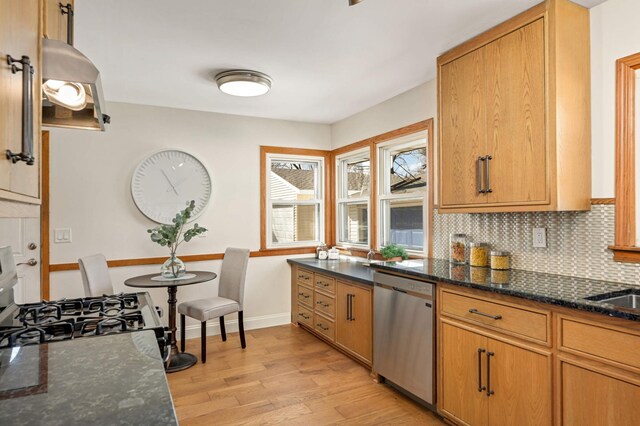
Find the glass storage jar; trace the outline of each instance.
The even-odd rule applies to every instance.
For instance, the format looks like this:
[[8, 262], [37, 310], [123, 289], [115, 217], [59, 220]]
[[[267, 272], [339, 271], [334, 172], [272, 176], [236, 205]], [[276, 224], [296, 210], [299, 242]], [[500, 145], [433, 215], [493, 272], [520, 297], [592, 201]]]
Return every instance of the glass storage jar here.
[[466, 263], [467, 255], [468, 238], [466, 234], [450, 234], [450, 262], [458, 264], [462, 264]]
[[477, 242], [473, 242], [469, 244], [470, 249], [469, 262], [470, 266], [477, 267], [484, 267], [488, 266], [489, 262], [489, 257], [488, 255], [489, 251], [489, 247], [487, 243]]
[[503, 251], [491, 251], [491, 256], [490, 265], [491, 269], [498, 270], [506, 270], [510, 269], [510, 257], [509, 252]]

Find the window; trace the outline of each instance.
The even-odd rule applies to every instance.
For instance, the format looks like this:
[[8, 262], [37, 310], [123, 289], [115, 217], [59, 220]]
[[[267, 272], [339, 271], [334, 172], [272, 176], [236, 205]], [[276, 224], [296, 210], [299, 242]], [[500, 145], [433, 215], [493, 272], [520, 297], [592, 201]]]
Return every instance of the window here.
[[371, 171], [369, 153], [369, 148], [360, 151], [336, 158], [337, 204], [337, 242], [343, 245], [369, 247], [369, 206], [371, 178]]
[[267, 176], [262, 176], [266, 183], [266, 235], [263, 235], [263, 245], [269, 248], [308, 246], [316, 245], [323, 239], [325, 214], [324, 207], [324, 157], [281, 154], [266, 154], [264, 170]]
[[403, 138], [398, 139], [379, 145], [379, 185], [378, 189], [379, 227], [378, 227], [380, 246], [393, 243], [404, 247], [410, 251], [425, 253], [427, 234], [425, 227], [427, 214], [427, 209], [428, 179], [428, 165], [426, 131]]

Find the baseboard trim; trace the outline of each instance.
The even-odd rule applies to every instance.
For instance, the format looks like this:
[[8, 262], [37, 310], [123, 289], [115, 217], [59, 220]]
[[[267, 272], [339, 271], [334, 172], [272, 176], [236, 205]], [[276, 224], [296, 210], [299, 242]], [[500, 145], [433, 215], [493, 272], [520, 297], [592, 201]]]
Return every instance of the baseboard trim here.
[[[291, 322], [291, 313], [289, 312], [284, 313], [274, 314], [249, 318], [245, 317], [244, 322], [245, 330], [249, 330], [265, 328], [287, 324]], [[196, 338], [200, 338], [200, 326], [198, 323], [193, 325], [187, 325], [185, 330], [187, 339]], [[220, 335], [220, 328], [218, 319], [207, 321], [207, 335]], [[225, 328], [227, 333], [237, 332], [239, 329], [237, 319], [227, 320], [225, 318]], [[180, 334], [180, 330], [178, 327], [178, 341]], [[179, 324], [179, 317], [177, 321]]]

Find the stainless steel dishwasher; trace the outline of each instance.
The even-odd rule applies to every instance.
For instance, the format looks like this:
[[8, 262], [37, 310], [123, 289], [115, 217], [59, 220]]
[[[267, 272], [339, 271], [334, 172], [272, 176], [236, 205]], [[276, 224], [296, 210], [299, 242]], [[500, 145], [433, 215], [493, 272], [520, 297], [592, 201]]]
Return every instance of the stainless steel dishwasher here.
[[375, 270], [374, 275], [374, 347], [373, 368], [375, 372], [394, 384], [429, 404], [434, 406], [434, 284], [408, 279]]

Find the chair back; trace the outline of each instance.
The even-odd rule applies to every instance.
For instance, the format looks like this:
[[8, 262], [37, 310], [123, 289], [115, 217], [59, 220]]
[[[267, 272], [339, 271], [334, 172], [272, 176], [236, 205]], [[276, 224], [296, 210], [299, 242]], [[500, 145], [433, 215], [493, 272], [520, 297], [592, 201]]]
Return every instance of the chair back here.
[[242, 311], [246, 273], [249, 257], [250, 249], [227, 248], [222, 262], [219, 285], [218, 296], [236, 301], [240, 306]]
[[86, 297], [95, 296], [110, 295], [114, 293], [106, 259], [103, 254], [95, 254], [95, 255], [79, 258], [78, 261], [82, 277], [82, 279]]

